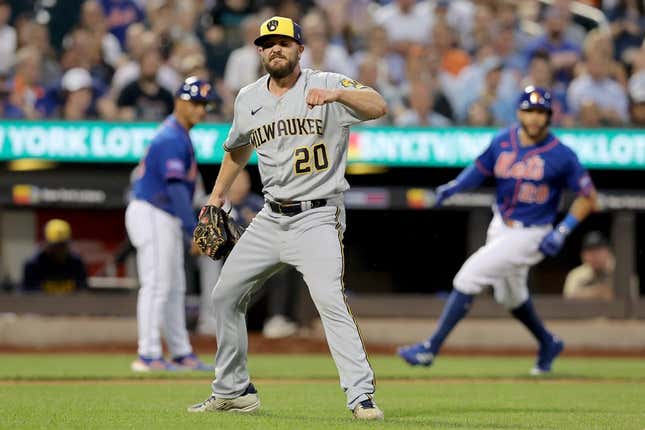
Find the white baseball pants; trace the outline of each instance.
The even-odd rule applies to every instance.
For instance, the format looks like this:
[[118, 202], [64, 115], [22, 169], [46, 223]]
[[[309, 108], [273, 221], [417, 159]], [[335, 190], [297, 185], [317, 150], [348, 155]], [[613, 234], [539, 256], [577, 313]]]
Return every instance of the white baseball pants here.
[[172, 358], [192, 353], [186, 326], [184, 301], [186, 287], [182, 233], [180, 220], [164, 211], [142, 200], [133, 200], [126, 209], [126, 227], [130, 240], [137, 250], [137, 267], [140, 285], [137, 307], [138, 339], [138, 354], [150, 358], [159, 358], [163, 355], [161, 339], [162, 331]]
[[545, 258], [538, 248], [541, 241], [552, 229], [552, 225], [544, 225], [527, 227], [506, 225], [500, 215], [496, 212], [488, 228], [486, 244], [480, 248], [467, 259], [454, 279], [453, 284], [456, 289], [463, 293], [473, 295], [478, 294], [487, 286], [493, 286], [496, 301], [509, 309], [513, 309], [525, 302], [529, 297], [527, 282], [529, 268]]

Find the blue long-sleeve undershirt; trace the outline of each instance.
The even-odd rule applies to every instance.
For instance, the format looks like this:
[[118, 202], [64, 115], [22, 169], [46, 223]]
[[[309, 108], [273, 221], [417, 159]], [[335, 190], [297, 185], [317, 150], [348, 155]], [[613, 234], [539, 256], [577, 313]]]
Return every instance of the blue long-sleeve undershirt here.
[[172, 206], [174, 214], [181, 220], [182, 228], [187, 235], [191, 237], [197, 221], [193, 210], [190, 196], [187, 187], [180, 181], [172, 181], [167, 183], [167, 190]]

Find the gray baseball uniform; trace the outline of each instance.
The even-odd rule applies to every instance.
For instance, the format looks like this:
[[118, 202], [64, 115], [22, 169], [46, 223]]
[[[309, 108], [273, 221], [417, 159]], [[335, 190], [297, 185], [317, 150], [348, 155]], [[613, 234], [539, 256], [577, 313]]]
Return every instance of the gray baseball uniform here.
[[233, 398], [242, 394], [250, 381], [247, 366], [247, 339], [245, 312], [251, 297], [269, 276], [287, 265], [294, 266], [303, 276], [321, 318], [329, 346], [340, 376], [340, 383], [347, 396], [347, 406], [351, 409], [374, 393], [374, 377], [356, 324], [346, 302], [343, 283], [344, 260], [342, 239], [345, 228], [345, 213], [342, 194], [349, 186], [344, 177], [349, 133], [349, 126], [363, 121], [354, 111], [340, 103], [329, 103], [309, 109], [305, 101], [308, 90], [315, 88], [337, 88], [360, 90], [365, 87], [342, 75], [304, 69], [293, 87], [279, 98], [268, 91], [268, 74], [241, 90], [236, 99], [233, 124], [224, 147], [229, 150], [252, 144], [256, 149], [265, 198], [272, 202], [300, 202], [301, 213], [287, 215], [274, 204], [267, 203], [242, 236], [225, 263], [212, 295], [216, 322], [218, 349], [216, 359], [216, 378], [212, 386], [215, 397]]

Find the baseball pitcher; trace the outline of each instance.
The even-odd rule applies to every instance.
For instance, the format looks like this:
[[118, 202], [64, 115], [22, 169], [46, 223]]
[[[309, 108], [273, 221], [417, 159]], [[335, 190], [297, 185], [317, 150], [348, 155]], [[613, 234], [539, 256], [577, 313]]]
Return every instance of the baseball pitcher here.
[[347, 397], [347, 405], [356, 419], [383, 419], [383, 414], [374, 401], [374, 377], [355, 321], [346, 303], [343, 282], [344, 259], [342, 242], [345, 223], [343, 192], [349, 188], [344, 176], [350, 125], [386, 114], [386, 103], [377, 92], [343, 75], [299, 68], [299, 60], [304, 48], [301, 27], [289, 18], [273, 17], [261, 24], [259, 37], [255, 41], [263, 64], [268, 74], [241, 90], [235, 102], [234, 119], [225, 145], [226, 153], [208, 204], [221, 208], [227, 190], [255, 149], [257, 153], [266, 204], [243, 234], [227, 258], [213, 292], [218, 348], [216, 359], [216, 377], [212, 385], [212, 395], [206, 400], [189, 408], [191, 412], [218, 411], [255, 411], [261, 404], [247, 369], [247, 340], [245, 313], [251, 297], [269, 276], [287, 265], [295, 267], [303, 276], [320, 315], [331, 352], [340, 376], [340, 384]]
[[[551, 114], [551, 94], [545, 89], [528, 86], [520, 96], [517, 113], [519, 124], [500, 132], [482, 154], [454, 180], [437, 188], [436, 205], [441, 206], [444, 200], [456, 193], [479, 186], [487, 177], [493, 177], [496, 183], [496, 201], [493, 207], [494, 216], [488, 230], [486, 244], [468, 258], [454, 279], [454, 288], [449, 297], [434, 334], [426, 341], [399, 349], [398, 354], [411, 365], [431, 365], [447, 336], [468, 311], [475, 295], [480, 293], [485, 286], [492, 286], [496, 300], [505, 306], [533, 335], [539, 343], [537, 360], [530, 374], [537, 375], [550, 372], [554, 359], [563, 351], [564, 343], [546, 329], [534, 309], [527, 286], [528, 269], [546, 256], [553, 256], [558, 253], [570, 232], [596, 208], [596, 193], [589, 175], [579, 162], [574, 152], [559, 141], [549, 130]], [[565, 219], [553, 229], [562, 190], [568, 188], [578, 194]]]

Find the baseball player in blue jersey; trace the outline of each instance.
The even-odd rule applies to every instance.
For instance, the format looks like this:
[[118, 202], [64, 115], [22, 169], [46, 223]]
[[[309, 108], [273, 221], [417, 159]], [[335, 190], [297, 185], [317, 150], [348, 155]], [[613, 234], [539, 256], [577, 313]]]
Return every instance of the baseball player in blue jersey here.
[[[475, 295], [480, 293], [485, 286], [492, 286], [496, 300], [507, 308], [533, 335], [539, 343], [538, 358], [530, 374], [537, 375], [551, 371], [553, 360], [563, 351], [564, 343], [546, 329], [534, 309], [527, 287], [528, 269], [547, 256], [556, 256], [570, 232], [596, 208], [596, 193], [589, 175], [581, 165], [573, 151], [561, 143], [549, 130], [551, 111], [551, 95], [546, 89], [528, 86], [520, 96], [517, 114], [519, 125], [504, 130], [495, 136], [487, 149], [453, 181], [439, 187], [436, 193], [436, 206], [441, 206], [445, 199], [459, 192], [477, 187], [488, 177], [494, 177], [496, 184], [496, 201], [493, 206], [494, 216], [488, 230], [486, 244], [467, 259], [453, 281], [454, 288], [447, 301], [434, 334], [426, 341], [399, 349], [398, 354], [411, 365], [431, 365], [446, 338], [459, 321], [467, 314]], [[570, 188], [577, 196], [564, 220], [552, 229], [563, 188]]]
[[[140, 285], [137, 308], [138, 332], [138, 359], [132, 363], [131, 370], [138, 371], [191, 369], [196, 370], [214, 370], [199, 360], [192, 351], [186, 327], [184, 304], [185, 285], [184, 262], [184, 245], [192, 245], [192, 232], [196, 224], [192, 201], [198, 171], [189, 130], [206, 117], [207, 105], [215, 98], [211, 85], [194, 77], [188, 77], [176, 93], [174, 112], [162, 124], [137, 169], [137, 176], [133, 185], [133, 199], [126, 209], [126, 228], [131, 241], [137, 250], [137, 262]], [[171, 362], [164, 360], [161, 341], [162, 331], [172, 358]]]

